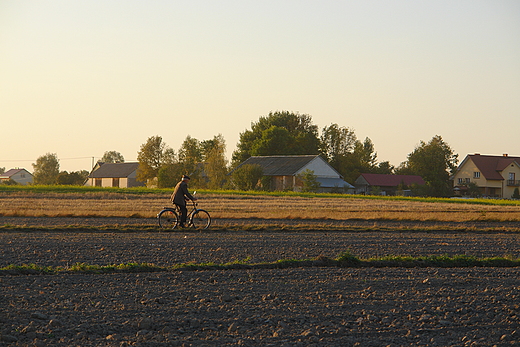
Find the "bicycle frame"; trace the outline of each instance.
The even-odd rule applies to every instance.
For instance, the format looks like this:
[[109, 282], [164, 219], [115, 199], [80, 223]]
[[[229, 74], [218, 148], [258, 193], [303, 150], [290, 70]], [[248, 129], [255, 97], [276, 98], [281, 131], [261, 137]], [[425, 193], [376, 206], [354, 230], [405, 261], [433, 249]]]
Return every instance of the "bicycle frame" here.
[[[211, 218], [208, 212], [202, 209], [197, 208], [198, 204], [194, 201], [191, 201], [190, 207], [187, 206], [187, 209], [191, 207], [191, 209], [187, 214], [187, 218], [186, 222], [188, 227], [199, 229], [208, 229], [211, 223]], [[174, 207], [166, 207], [156, 216], [159, 220], [159, 224], [161, 228], [168, 229], [175, 229], [178, 227], [180, 220], [180, 207], [174, 204]]]

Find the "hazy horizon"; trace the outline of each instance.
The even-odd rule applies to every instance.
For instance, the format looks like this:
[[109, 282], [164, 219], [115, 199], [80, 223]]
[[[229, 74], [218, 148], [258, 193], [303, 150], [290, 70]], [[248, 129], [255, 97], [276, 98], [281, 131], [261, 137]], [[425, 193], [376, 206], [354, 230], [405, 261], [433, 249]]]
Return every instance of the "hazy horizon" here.
[[0, 112], [2, 119], [0, 168], [23, 167], [30, 171], [37, 158], [48, 153], [57, 153], [62, 171], [87, 170], [107, 151], [118, 151], [129, 161], [135, 161], [140, 147], [151, 136], [161, 136], [166, 144], [177, 151], [187, 135], [202, 141], [221, 133], [226, 142], [228, 160], [242, 133], [262, 116], [282, 110], [310, 115], [320, 130], [333, 123], [353, 129], [361, 141], [368, 137], [373, 141], [379, 161], [388, 161], [397, 167], [421, 141], [428, 142], [434, 135], [440, 135], [462, 159], [471, 153], [520, 156], [517, 131], [520, 125], [520, 2], [516, 1], [335, 1], [183, 1], [0, 1]]

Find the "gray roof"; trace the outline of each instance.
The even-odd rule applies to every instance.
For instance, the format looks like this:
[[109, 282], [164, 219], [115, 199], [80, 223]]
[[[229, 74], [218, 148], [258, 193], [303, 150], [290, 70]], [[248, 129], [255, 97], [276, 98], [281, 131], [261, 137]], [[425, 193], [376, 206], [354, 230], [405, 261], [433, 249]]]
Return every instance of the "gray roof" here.
[[130, 176], [138, 167], [139, 163], [135, 162], [131, 162], [127, 163], [105, 163], [101, 164], [99, 168], [93, 171], [88, 177], [91, 178], [122, 178]]
[[356, 188], [350, 184], [342, 179], [340, 178], [331, 178], [317, 177], [316, 179], [320, 184], [321, 188], [347, 188], [351, 189]]
[[7, 178], [14, 176], [16, 174], [21, 171], [24, 171], [32, 175], [32, 174], [25, 169], [23, 168], [19, 169], [11, 169], [0, 175], [0, 177]]
[[285, 155], [283, 156], [252, 156], [239, 165], [237, 168], [247, 164], [255, 164], [260, 165], [263, 169], [263, 174], [267, 176], [289, 176], [294, 175], [302, 168], [318, 156], [319, 155]]

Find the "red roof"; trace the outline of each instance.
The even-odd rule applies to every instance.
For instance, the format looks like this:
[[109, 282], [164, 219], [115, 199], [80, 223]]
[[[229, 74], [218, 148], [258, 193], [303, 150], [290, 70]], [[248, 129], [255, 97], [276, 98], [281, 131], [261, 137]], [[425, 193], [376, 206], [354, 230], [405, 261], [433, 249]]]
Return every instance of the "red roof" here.
[[413, 175], [402, 175], [380, 174], [369, 174], [365, 173], [360, 175], [366, 180], [369, 185], [376, 186], [384, 186], [388, 187], [391, 186], [396, 187], [403, 182], [406, 185], [410, 185], [415, 184], [420, 185], [424, 185], [425, 183], [421, 176]]
[[480, 171], [483, 176], [488, 180], [502, 180], [504, 179], [500, 172], [502, 171], [510, 165], [515, 162], [520, 166], [520, 157], [504, 156], [482, 155], [476, 154], [468, 155], [466, 159], [470, 158]]

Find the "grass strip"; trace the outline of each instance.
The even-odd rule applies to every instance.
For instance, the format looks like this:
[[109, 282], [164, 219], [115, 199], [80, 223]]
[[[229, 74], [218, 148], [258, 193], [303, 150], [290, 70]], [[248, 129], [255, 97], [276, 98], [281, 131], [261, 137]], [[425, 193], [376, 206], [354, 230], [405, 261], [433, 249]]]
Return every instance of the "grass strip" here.
[[[304, 197], [311, 198], [318, 197], [348, 199], [363, 199], [393, 201], [414, 201], [421, 202], [462, 204], [508, 206], [520, 206], [520, 200], [492, 199], [480, 199], [476, 198], [466, 199], [439, 198], [433, 197], [414, 197], [396, 196], [362, 195], [323, 193], [267, 191], [248, 191], [226, 190], [212, 190], [191, 188], [203, 194], [229, 195], [246, 196], [264, 196], [287, 197]], [[171, 194], [172, 188], [152, 188], [140, 187], [126, 188], [106, 187], [84, 186], [56, 185], [15, 185], [11, 186], [7, 185], [0, 185], [0, 193], [26, 192], [37, 193], [107, 193], [130, 194]]]
[[446, 255], [413, 257], [409, 256], [387, 256], [376, 258], [361, 259], [347, 251], [334, 258], [322, 256], [311, 259], [283, 259], [272, 262], [258, 263], [249, 263], [249, 259], [220, 264], [211, 262], [205, 263], [183, 263], [168, 267], [163, 267], [148, 263], [131, 263], [115, 265], [94, 265], [83, 263], [77, 263], [69, 267], [62, 267], [42, 266], [33, 264], [15, 265], [9, 265], [0, 269], [0, 276], [15, 275], [51, 275], [59, 273], [86, 273], [93, 274], [116, 273], [158, 272], [218, 270], [257, 269], [273, 269], [323, 267], [356, 268], [380, 268], [384, 267], [401, 268], [423, 268], [427, 267], [448, 268], [491, 267], [520, 267], [520, 258], [507, 257], [492, 257], [480, 258], [469, 255], [460, 255], [450, 256]]
[[0, 232], [69, 232], [82, 233], [86, 232], [95, 233], [124, 233], [155, 232], [176, 235], [184, 235], [187, 233], [198, 233], [202, 232], [209, 233], [242, 232], [338, 232], [429, 232], [434, 233], [438, 232], [487, 233], [491, 232], [506, 233], [520, 233], [520, 228], [516, 227], [506, 227], [498, 222], [496, 226], [479, 227], [472, 225], [450, 225], [450, 223], [439, 222], [438, 224], [426, 225], [421, 225], [419, 221], [416, 225], [378, 226], [375, 221], [367, 221], [375, 223], [368, 226], [344, 225], [335, 225], [327, 222], [321, 223], [275, 224], [258, 224], [212, 225], [210, 229], [204, 230], [193, 229], [171, 230], [158, 229], [157, 224], [125, 224], [89, 226], [87, 225], [57, 225], [53, 226], [33, 225], [20, 225], [8, 224], [0, 225]]

